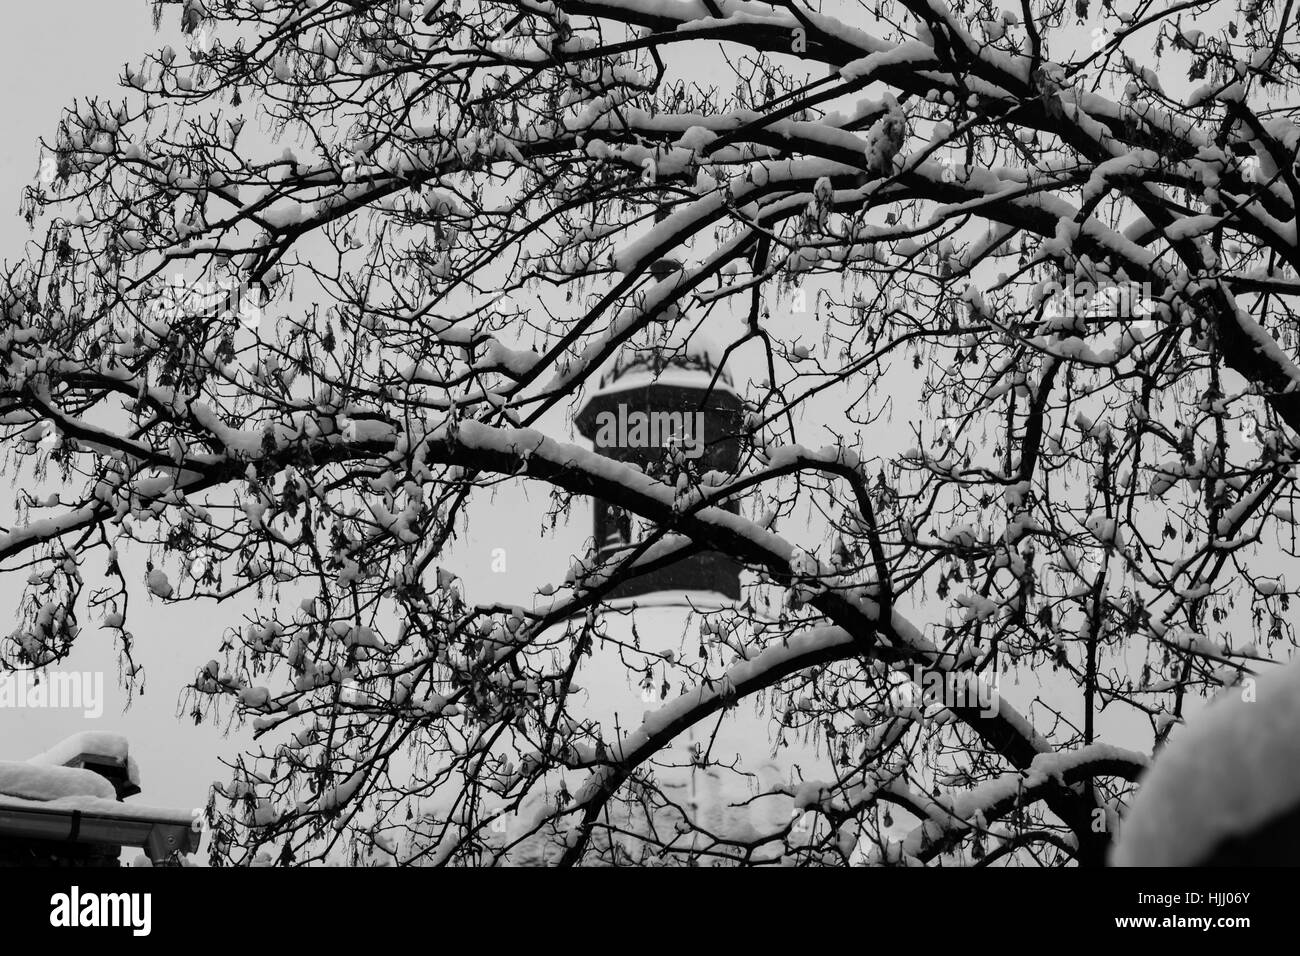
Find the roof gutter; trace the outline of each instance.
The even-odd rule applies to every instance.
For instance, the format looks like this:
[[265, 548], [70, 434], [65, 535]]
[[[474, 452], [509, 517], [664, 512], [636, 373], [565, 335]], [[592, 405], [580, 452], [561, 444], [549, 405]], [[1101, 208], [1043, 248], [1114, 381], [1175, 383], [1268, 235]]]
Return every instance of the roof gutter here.
[[168, 821], [115, 816], [109, 813], [13, 806], [0, 802], [0, 838], [18, 838], [52, 841], [70, 841], [143, 848], [153, 863], [163, 862], [176, 852], [191, 853], [197, 850], [197, 835], [191, 827]]

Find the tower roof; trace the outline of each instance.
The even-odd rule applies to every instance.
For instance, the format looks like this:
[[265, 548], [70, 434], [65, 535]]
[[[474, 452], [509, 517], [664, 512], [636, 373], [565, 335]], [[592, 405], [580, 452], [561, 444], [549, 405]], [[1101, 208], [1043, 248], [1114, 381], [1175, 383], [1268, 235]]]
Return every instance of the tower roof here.
[[704, 334], [697, 331], [684, 336], [674, 336], [663, 342], [626, 345], [617, 356], [612, 367], [601, 377], [596, 393], [613, 392], [658, 384], [723, 392], [735, 394], [732, 376], [724, 367], [719, 371], [724, 358], [723, 350]]

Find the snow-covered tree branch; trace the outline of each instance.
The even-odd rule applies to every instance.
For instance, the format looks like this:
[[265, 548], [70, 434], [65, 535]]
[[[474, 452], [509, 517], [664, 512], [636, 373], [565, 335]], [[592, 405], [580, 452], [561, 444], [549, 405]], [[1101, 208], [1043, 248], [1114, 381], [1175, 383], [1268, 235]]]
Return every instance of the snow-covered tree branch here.
[[[509, 862], [524, 846], [554, 842], [552, 861], [1103, 863], [1139, 774], [1197, 697], [1220, 692], [1289, 654], [1300, 424], [1297, 41], [1287, 13], [1265, 0], [1240, 13], [1212, 2], [1112, 4], [893, 0], [876, 5], [740, 0], [155, 0], [191, 40], [125, 69], [122, 94], [75, 103], [45, 146], [54, 171], [26, 193], [31, 249], [0, 281], [0, 439], [20, 496], [0, 535], [4, 574], [27, 582], [19, 623], [0, 648], [8, 669], [57, 665], [92, 626], [115, 635], [128, 683], [143, 679], [129, 627], [140, 600], [210, 602], [231, 614], [183, 697], [195, 720], [246, 719], [258, 739], [213, 796], [217, 862], [371, 859], [416, 864]], [[646, 351], [692, 353], [704, 333], [722, 342], [711, 375], [742, 371], [737, 464], [720, 470], [675, 453], [644, 466], [607, 457], [574, 441], [569, 424], [613, 363]], [[595, 540], [526, 607], [469, 591], [450, 558], [495, 490], [508, 482], [541, 492], [553, 527], [588, 496], [620, 510], [636, 533], [612, 554]], [[650, 651], [609, 631], [610, 598], [622, 583], [708, 551], [743, 567], [744, 599], [702, 615], [698, 657]], [[773, 751], [797, 742], [817, 756], [782, 779], [762, 781], [734, 755], [698, 746], [688, 760], [751, 786], [748, 827], [724, 832], [659, 785], [655, 770], [681, 763], [681, 741], [737, 710], [761, 716]], [[584, 668], [598, 647], [650, 692], [645, 722], [612, 726], [584, 712]], [[997, 702], [898, 706], [901, 684], [927, 680], [1001, 687]], [[1106, 727], [1136, 720], [1145, 740], [1115, 747]]]

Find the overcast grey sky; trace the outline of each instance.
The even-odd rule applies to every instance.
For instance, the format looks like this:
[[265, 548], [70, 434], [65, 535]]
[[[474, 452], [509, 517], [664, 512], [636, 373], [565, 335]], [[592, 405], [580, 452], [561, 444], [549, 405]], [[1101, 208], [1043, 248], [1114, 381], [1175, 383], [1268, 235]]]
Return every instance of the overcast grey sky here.
[[[12, 260], [31, 233], [16, 214], [21, 188], [35, 177], [39, 158], [38, 140], [55, 130], [61, 110], [75, 97], [112, 91], [124, 63], [139, 56], [157, 43], [148, 0], [64, 0], [57, 4], [6, 4], [4, 29], [0, 33], [0, 87], [4, 92], [4, 133], [0, 145], [0, 258]], [[164, 29], [171, 33], [172, 24], [164, 24]]]
[[[147, 692], [126, 707], [126, 697], [116, 685], [117, 655], [107, 631], [82, 613], [82, 634], [73, 654], [60, 671], [104, 671], [106, 704], [102, 718], [87, 721], [77, 710], [0, 709], [0, 759], [26, 759], [73, 733], [87, 730], [122, 733], [128, 737], [143, 776], [143, 791], [136, 802], [179, 808], [202, 806], [211, 780], [226, 777], [218, 755], [235, 753], [250, 735], [235, 728], [227, 739], [209, 723], [197, 726], [178, 711], [178, 691], [205, 660], [216, 655], [222, 632], [251, 608], [251, 603], [214, 609], [211, 605], [163, 606], [145, 596], [143, 585], [135, 591], [130, 627], [148, 674]], [[179, 45], [179, 30], [170, 15], [155, 33], [148, 0], [66, 0], [57, 7], [22, 4], [6, 8], [6, 29], [0, 32], [0, 75], [3, 79], [6, 129], [0, 148], [0, 259], [12, 261], [21, 256], [23, 245], [37, 235], [17, 214], [22, 191], [38, 173], [40, 137], [51, 138], [63, 108], [78, 96], [122, 94], [116, 80], [124, 65], [169, 42]], [[505, 487], [473, 508], [474, 537], [461, 543], [453, 563], [472, 600], [497, 599], [523, 603], [546, 574], [567, 569], [568, 555], [579, 552], [590, 523], [585, 509], [561, 532], [543, 539], [540, 525], [546, 493]], [[0, 629], [8, 631], [16, 621], [24, 575], [0, 574]], [[492, 551], [506, 547], [505, 572], [493, 571]], [[143, 547], [126, 560], [143, 562]]]
[[[4, 92], [4, 135], [0, 143], [0, 258], [11, 262], [20, 256], [23, 244], [36, 235], [17, 214], [23, 187], [34, 179], [39, 163], [38, 139], [52, 136], [63, 108], [77, 97], [118, 93], [117, 78], [126, 60], [136, 61], [147, 51], [165, 42], [153, 28], [149, 0], [65, 0], [57, 4], [6, 4], [4, 29], [0, 31], [0, 87]], [[151, 664], [147, 693], [123, 713], [124, 697], [115, 684], [118, 664], [107, 633], [85, 619], [80, 645], [62, 671], [104, 670], [107, 705], [101, 718], [89, 721], [73, 710], [0, 710], [0, 759], [23, 759], [43, 750], [69, 734], [85, 730], [123, 733], [131, 740], [133, 753], [141, 768], [144, 791], [137, 802], [181, 808], [203, 805], [207, 785], [218, 775], [217, 752], [232, 749], [211, 726], [196, 727], [176, 720], [177, 685], [191, 673], [200, 653], [215, 651], [217, 632], [200, 624], [205, 616], [201, 608], [148, 608], [148, 627], [134, 629], [142, 654]], [[21, 574], [0, 575], [0, 629], [12, 629], [23, 580]], [[165, 22], [161, 33], [178, 34], [175, 23]]]

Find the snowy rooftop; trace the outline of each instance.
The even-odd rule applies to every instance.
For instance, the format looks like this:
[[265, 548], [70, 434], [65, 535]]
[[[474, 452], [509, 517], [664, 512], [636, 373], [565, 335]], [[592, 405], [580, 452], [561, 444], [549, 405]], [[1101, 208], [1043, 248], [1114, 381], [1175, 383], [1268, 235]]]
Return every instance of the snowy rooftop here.
[[64, 812], [70, 813], [75, 811], [102, 819], [146, 824], [151, 823], [190, 829], [194, 819], [191, 810], [164, 809], [117, 801], [112, 795], [110, 787], [109, 796], [74, 795], [51, 799], [28, 799], [0, 793], [0, 817], [5, 811], [22, 810]]
[[619, 354], [610, 369], [601, 377], [598, 392], [621, 391], [653, 384], [675, 385], [698, 388], [712, 387], [721, 391], [734, 392], [733, 376], [724, 368], [719, 371], [724, 359], [724, 351], [703, 333], [695, 332], [685, 338], [674, 336], [665, 341], [626, 346]]
[[123, 736], [107, 733], [80, 733], [67, 738], [48, 750], [22, 762], [0, 761], [0, 795], [39, 801], [58, 800], [73, 797], [101, 798], [116, 801], [117, 793], [113, 784], [104, 774], [88, 768], [93, 766], [119, 768], [138, 792], [139, 777], [137, 765], [130, 757], [128, 743]]
[[77, 839], [86, 842], [147, 847], [152, 856], [162, 860], [170, 851], [192, 852], [195, 848], [191, 810], [171, 810], [124, 803], [119, 799], [119, 788], [109, 776], [88, 767], [108, 768], [120, 778], [124, 774], [132, 786], [123, 791], [128, 795], [138, 792], [139, 774], [124, 737], [107, 733], [83, 733], [72, 736], [26, 761], [0, 761], [0, 836], [56, 840]]
[[109, 781], [95, 772], [83, 769], [18, 762], [0, 761], [0, 797], [11, 797], [37, 801], [49, 801], [75, 797], [85, 797], [116, 800], [115, 789]]

